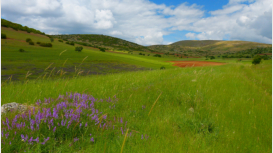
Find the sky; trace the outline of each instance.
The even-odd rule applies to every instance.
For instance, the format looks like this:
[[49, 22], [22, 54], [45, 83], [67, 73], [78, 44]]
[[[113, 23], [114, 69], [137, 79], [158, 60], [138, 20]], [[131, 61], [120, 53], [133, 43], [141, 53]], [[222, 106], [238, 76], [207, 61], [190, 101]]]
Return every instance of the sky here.
[[48, 34], [100, 34], [107, 35], [127, 40], [145, 46], [163, 44], [169, 44], [183, 40], [237, 40], [258, 42], [272, 44], [272, 0], [177, 0], [1, 0], [1, 18], [33, 28], [37, 29]]

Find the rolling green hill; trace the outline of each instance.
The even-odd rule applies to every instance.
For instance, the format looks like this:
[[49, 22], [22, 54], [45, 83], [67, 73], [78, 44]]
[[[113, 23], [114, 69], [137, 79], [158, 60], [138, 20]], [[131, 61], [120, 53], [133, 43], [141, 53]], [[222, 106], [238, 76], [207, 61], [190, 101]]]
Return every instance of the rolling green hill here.
[[191, 56], [205, 56], [206, 52], [209, 52], [210, 55], [219, 56], [217, 55], [230, 54], [234, 54], [251, 49], [262, 48], [268, 48], [270, 53], [270, 49], [271, 47], [272, 49], [272, 44], [266, 44], [253, 42], [243, 41], [230, 41], [210, 40], [184, 40], [186, 41], [181, 41], [168, 45], [157, 45], [149, 46], [150, 49], [155, 50], [166, 53], [168, 52], [171, 53], [188, 54]]
[[[76, 43], [73, 45], [67, 44], [64, 42], [59, 42], [58, 39], [52, 39], [45, 35], [27, 31], [15, 30], [10, 27], [1, 27], [1, 34], [5, 34], [6, 39], [1, 39], [1, 81], [13, 80], [14, 81], [22, 81], [27, 79], [48, 78], [71, 77], [90, 75], [109, 74], [123, 72], [145, 70], [158, 69], [163, 66], [167, 68], [173, 67], [171, 63], [163, 62], [166, 61], [176, 59], [175, 57], [169, 57], [163, 58], [153, 57], [153, 53], [138, 55], [139, 52], [117, 51], [113, 53], [109, 51], [104, 52], [100, 51], [96, 48], [93, 48], [88, 46], [84, 46], [81, 52], [74, 51], [76, 47], [82, 46]], [[40, 44], [51, 44], [51, 47], [44, 47]], [[31, 46], [27, 40], [30, 39], [33, 43]]]
[[105, 48], [108, 50], [114, 51], [117, 50], [136, 51], [142, 51], [146, 52], [148, 51], [152, 51], [154, 50], [147, 48], [149, 47], [142, 46], [135, 43], [130, 42], [125, 40], [113, 37], [104, 35], [90, 34], [74, 34], [70, 35], [52, 35], [52, 37], [61, 39], [67, 41], [71, 41], [82, 45], [87, 46], [98, 48]]

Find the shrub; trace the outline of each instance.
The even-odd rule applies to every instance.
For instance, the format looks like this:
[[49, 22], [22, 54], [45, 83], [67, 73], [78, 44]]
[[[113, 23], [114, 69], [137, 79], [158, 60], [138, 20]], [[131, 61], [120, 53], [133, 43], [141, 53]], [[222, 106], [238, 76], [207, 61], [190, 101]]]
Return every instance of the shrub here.
[[52, 44], [50, 43], [40, 43], [40, 46], [45, 47], [52, 47]]
[[41, 42], [36, 42], [36, 44], [41, 44]]
[[53, 42], [54, 42], [54, 38], [50, 37], [50, 41]]
[[59, 42], [63, 42], [63, 40], [58, 40]]
[[29, 40], [29, 45], [34, 45], [34, 42], [30, 41]]
[[67, 41], [66, 44], [68, 44], [74, 46], [74, 42], [71, 42]]
[[6, 39], [6, 37], [7, 39], [6, 34], [2, 34], [1, 32], [1, 39]]
[[28, 39], [27, 37], [26, 42], [28, 42], [32, 41], [29, 37]]
[[260, 64], [261, 60], [262, 59], [260, 55], [255, 55], [253, 59], [252, 64], [257, 65], [255, 64]]
[[20, 49], [19, 48], [19, 52], [24, 52], [26, 50]]
[[142, 53], [139, 53], [139, 55], [142, 55]]
[[211, 61], [212, 59], [216, 59], [215, 58], [214, 56], [210, 56]]
[[159, 70], [165, 69], [165, 67], [163, 66], [159, 68], [161, 69]]
[[105, 52], [105, 49], [104, 48], [100, 48], [99, 47], [100, 51]]
[[81, 52], [83, 48], [82, 46], [78, 47], [75, 47], [75, 51]]
[[156, 57], [161, 57], [161, 55], [159, 54], [156, 54], [152, 56]]

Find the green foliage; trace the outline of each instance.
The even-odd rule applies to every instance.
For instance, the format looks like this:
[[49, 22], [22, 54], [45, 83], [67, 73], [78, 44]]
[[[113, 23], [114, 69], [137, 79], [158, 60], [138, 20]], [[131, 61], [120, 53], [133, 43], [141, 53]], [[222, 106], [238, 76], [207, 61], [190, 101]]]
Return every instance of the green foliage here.
[[1, 33], [1, 39], [6, 39], [7, 38], [6, 35], [7, 34]]
[[160, 70], [165, 69], [165, 68], [166, 67], [162, 66], [161, 65]]
[[26, 38], [26, 42], [28, 42], [33, 41], [29, 38]]
[[81, 46], [79, 47], [75, 47], [75, 51], [81, 52], [83, 49], [83, 47]]
[[33, 41], [29, 41], [29, 45], [34, 45], [34, 42]]
[[40, 44], [42, 43], [38, 41], [37, 43], [36, 41], [36, 44]]
[[19, 52], [24, 52], [26, 50], [22, 49], [19, 49]]
[[265, 54], [265, 55], [262, 56], [262, 59], [267, 60], [271, 59], [270, 58], [269, 56]]
[[139, 55], [142, 55], [142, 53], [139, 53]]
[[262, 59], [263, 58], [259, 55], [255, 55], [252, 61], [252, 64], [256, 65], [259, 64], [260, 64], [260, 63]]
[[62, 42], [64, 41], [60, 39], [57, 41]]
[[52, 44], [50, 43], [40, 43], [40, 46], [45, 47], [52, 47]]
[[156, 54], [152, 56], [156, 57], [161, 57], [161, 55], [159, 54]]
[[18, 30], [25, 31], [29, 33], [30, 33], [30, 32], [44, 35], [46, 34], [38, 30], [32, 28], [26, 27], [28, 26], [23, 26], [19, 24], [11, 22], [7, 20], [3, 19], [1, 19], [1, 26], [5, 27], [9, 27], [15, 29], [13, 30]]
[[50, 37], [50, 41], [53, 42], [54, 42], [54, 38]]
[[212, 60], [216, 58], [214, 56], [210, 56], [211, 61]]
[[99, 47], [100, 51], [105, 52], [105, 48], [100, 48]]
[[67, 41], [66, 44], [68, 44], [74, 46], [74, 42], [71, 42]]

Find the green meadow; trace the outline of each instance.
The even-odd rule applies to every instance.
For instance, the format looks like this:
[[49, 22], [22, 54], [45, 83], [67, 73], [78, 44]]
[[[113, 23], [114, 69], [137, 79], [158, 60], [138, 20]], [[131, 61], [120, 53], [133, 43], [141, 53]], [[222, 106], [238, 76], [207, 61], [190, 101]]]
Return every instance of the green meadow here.
[[[181, 68], [172, 66], [168, 61], [179, 60], [204, 60], [203, 58], [197, 59], [186, 59], [164, 56], [160, 58], [151, 56], [141, 56], [136, 54], [123, 54], [104, 52], [86, 47], [80, 52], [74, 51], [76, 47], [54, 40], [52, 48], [41, 47], [36, 44], [37, 41], [50, 42], [49, 37], [17, 31], [2, 27], [2, 33], [6, 34], [8, 39], [1, 39], [2, 66], [1, 75], [17, 75], [17, 81], [10, 78], [2, 79], [1, 92], [1, 105], [13, 102], [36, 106], [36, 102], [46, 103], [46, 99], [51, 98], [55, 100], [50, 104], [37, 106], [36, 113], [44, 111], [42, 107], [54, 106], [60, 102], [68, 102], [67, 98], [57, 98], [61, 95], [68, 95], [72, 93], [77, 93], [91, 95], [97, 99], [103, 99], [103, 102], [95, 102], [93, 107], [103, 113], [98, 113], [99, 124], [92, 124], [91, 119], [86, 118], [86, 114], [71, 124], [73, 130], [60, 125], [64, 118], [64, 113], [60, 111], [59, 118], [55, 117], [53, 126], [49, 126], [44, 119], [36, 130], [30, 130], [31, 123], [26, 122], [26, 128], [16, 129], [16, 127], [8, 128], [6, 118], [13, 119], [16, 113], [2, 114], [2, 148], [2, 152], [130, 152], [254, 152], [272, 152], [272, 60], [262, 60], [262, 64], [252, 65], [250, 60], [244, 60], [238, 63], [236, 59], [231, 60], [217, 59], [215, 61], [227, 63], [220, 66], [192, 67]], [[106, 75], [83, 75], [93, 65], [102, 63], [106, 64], [103, 74], [100, 67], [94, 72]], [[49, 136], [47, 143], [43, 144], [36, 142], [30, 143], [23, 138], [21, 134], [40, 138], [41, 142]], [[31, 38], [35, 43], [34, 47], [25, 42], [25, 38]], [[59, 77], [61, 72], [66, 70], [71, 77]], [[129, 68], [117, 70], [111, 65], [122, 66]], [[78, 110], [83, 105], [77, 105], [72, 114]], [[56, 132], [51, 130], [54, 126], [58, 127]], [[108, 99], [115, 99], [114, 102], [106, 102]], [[21, 47], [26, 52], [18, 52]], [[132, 67], [138, 71], [130, 72]], [[105, 126], [99, 126], [105, 121]], [[160, 70], [163, 65], [166, 69]], [[74, 70], [69, 72], [71, 66]], [[86, 122], [88, 126], [83, 127]], [[24, 116], [18, 119], [23, 120]], [[84, 113], [89, 113], [87, 109]]]

